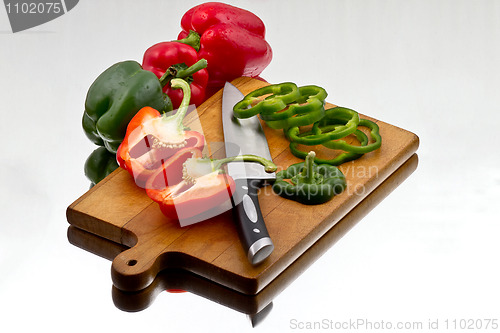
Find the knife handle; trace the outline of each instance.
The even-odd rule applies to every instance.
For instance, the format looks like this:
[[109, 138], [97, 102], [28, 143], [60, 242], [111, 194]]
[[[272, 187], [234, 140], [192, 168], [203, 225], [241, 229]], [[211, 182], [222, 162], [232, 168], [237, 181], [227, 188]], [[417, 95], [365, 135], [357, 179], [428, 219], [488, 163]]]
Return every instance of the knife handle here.
[[254, 265], [259, 264], [270, 255], [274, 248], [273, 243], [268, 233], [260, 208], [258, 197], [258, 190], [264, 181], [257, 179], [239, 179], [235, 181], [236, 186], [235, 191], [232, 197], [234, 209], [236, 227], [242, 244], [247, 254], [248, 260]]

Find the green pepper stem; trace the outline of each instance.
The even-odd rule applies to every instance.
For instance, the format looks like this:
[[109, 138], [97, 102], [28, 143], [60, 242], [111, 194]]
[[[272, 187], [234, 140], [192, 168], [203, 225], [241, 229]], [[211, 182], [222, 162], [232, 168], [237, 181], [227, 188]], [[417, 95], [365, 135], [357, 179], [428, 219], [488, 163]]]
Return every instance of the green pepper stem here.
[[176, 125], [176, 128], [182, 128], [182, 122], [187, 112], [190, 103], [191, 95], [191, 91], [190, 86], [185, 80], [178, 78], [174, 78], [176, 79], [172, 79], [171, 84], [172, 88], [177, 89], [182, 89], [183, 93], [183, 98], [177, 112], [172, 116], [164, 117], [165, 121], [175, 121]]
[[200, 48], [201, 44], [200, 43], [200, 36], [196, 31], [190, 30], [188, 35], [184, 38], [180, 40], [176, 40], [176, 42], [178, 42], [186, 44], [192, 47], [198, 52]]
[[162, 88], [166, 86], [166, 85], [176, 76], [172, 74], [171, 69], [173, 67], [169, 67], [165, 72], [160, 78], [159, 80], [162, 87]]
[[313, 168], [314, 164], [314, 160], [316, 155], [314, 151], [310, 151], [305, 158], [304, 167], [302, 170], [301, 175], [304, 182], [309, 184], [313, 183], [314, 179], [314, 172]]
[[170, 83], [172, 79], [177, 78], [185, 79], [191, 76], [198, 71], [207, 67], [208, 63], [205, 59], [201, 59], [190, 67], [180, 70], [178, 70], [175, 65], [170, 66], [160, 78], [159, 80], [162, 87], [164, 87], [169, 83]]
[[198, 71], [207, 67], [207, 60], [203, 59], [200, 59], [200, 60], [191, 66], [185, 69], [178, 71], [175, 77], [178, 78], [183, 78], [183, 79], [192, 75]]
[[264, 167], [266, 172], [273, 172], [277, 170], [277, 166], [271, 161], [262, 157], [255, 155], [237, 155], [239, 156], [229, 157], [222, 159], [216, 160], [212, 160], [213, 164], [214, 170], [220, 170], [223, 164], [231, 162], [254, 162], [262, 164]]

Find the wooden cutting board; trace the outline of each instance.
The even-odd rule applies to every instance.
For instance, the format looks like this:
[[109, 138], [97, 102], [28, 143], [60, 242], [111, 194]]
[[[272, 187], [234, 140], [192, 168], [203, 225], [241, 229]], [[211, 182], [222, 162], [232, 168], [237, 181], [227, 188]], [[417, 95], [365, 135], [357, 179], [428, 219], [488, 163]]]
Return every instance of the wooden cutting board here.
[[[414, 153], [408, 160], [377, 187], [317, 241], [264, 288], [255, 295], [249, 295], [241, 293], [182, 269], [166, 269], [160, 272], [148, 287], [139, 291], [127, 292], [112, 287], [112, 298], [116, 307], [125, 311], [134, 312], [143, 310], [151, 305], [159, 294], [166, 290], [184, 290], [243, 313], [253, 315], [265, 310], [274, 299], [311, 265], [326, 252], [347, 233], [375, 207], [407, 178], [414, 172], [418, 164], [418, 156]], [[127, 247], [69, 225], [67, 235], [70, 243], [85, 250], [113, 261], [118, 254], [128, 249]], [[329, 271], [334, 268], [330, 266]]]
[[[167, 219], [156, 204], [146, 195], [144, 189], [137, 187], [129, 174], [119, 168], [71, 204], [67, 210], [67, 219], [71, 225], [130, 248], [117, 255], [112, 262], [112, 278], [115, 288], [126, 291], [139, 291], [149, 286], [159, 272], [165, 269], [184, 269], [239, 292], [250, 295], [255, 295], [273, 280], [393, 173], [417, 150], [419, 142], [417, 135], [400, 128], [360, 114], [361, 118], [368, 118], [378, 123], [383, 140], [381, 148], [358, 159], [339, 166], [347, 180], [347, 189], [328, 203], [314, 206], [304, 205], [276, 196], [268, 186], [260, 192], [259, 199], [263, 215], [270, 235], [276, 247], [272, 255], [257, 267], [249, 264], [233, 224], [231, 211], [197, 224], [181, 228], [177, 221]], [[209, 99], [188, 117], [198, 120], [207, 142], [215, 147], [223, 141], [221, 110], [222, 91]], [[273, 160], [280, 170], [301, 161], [290, 153], [287, 141], [282, 132], [268, 128], [263, 122], [264, 130]], [[245, 94], [269, 83], [258, 80], [242, 77], [232, 83]], [[331, 155], [332, 151], [310, 146], [321, 156]]]

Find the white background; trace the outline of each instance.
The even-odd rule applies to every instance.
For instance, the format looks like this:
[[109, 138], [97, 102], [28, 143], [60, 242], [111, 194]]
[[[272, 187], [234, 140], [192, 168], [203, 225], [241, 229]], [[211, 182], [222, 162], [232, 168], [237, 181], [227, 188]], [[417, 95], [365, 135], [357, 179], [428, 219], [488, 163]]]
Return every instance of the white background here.
[[4, 332], [63, 331], [86, 332], [191, 331], [235, 332], [250, 331], [272, 332], [299, 331], [290, 323], [329, 320], [341, 322], [363, 318], [375, 322], [422, 321], [456, 319], [500, 319], [500, 291], [498, 201], [500, 197], [500, 167], [498, 127], [500, 120], [500, 1], [367, 1], [273, 0], [227, 1], [257, 14], [266, 24], [267, 38], [274, 51], [273, 60], [261, 76], [273, 83], [292, 81], [299, 85], [314, 84], [324, 87], [330, 95], [327, 100], [408, 130], [420, 136], [418, 170], [275, 299], [273, 310], [262, 324], [252, 329], [246, 315], [192, 294], [160, 294], [150, 308], [138, 313], [125, 313], [114, 306], [111, 296], [110, 262], [68, 244], [65, 208], [86, 191], [89, 184], [83, 173], [83, 162], [95, 147], [85, 136], [80, 124], [87, 89], [96, 77], [111, 64], [127, 59], [142, 60], [143, 51], [155, 43], [177, 39], [182, 13], [201, 2], [188, 0], [152, 1], [112, 1], [82, 0], [73, 10], [49, 23], [13, 35], [4, 8], [0, 9], [0, 133], [1, 141], [0, 186], [0, 330]]

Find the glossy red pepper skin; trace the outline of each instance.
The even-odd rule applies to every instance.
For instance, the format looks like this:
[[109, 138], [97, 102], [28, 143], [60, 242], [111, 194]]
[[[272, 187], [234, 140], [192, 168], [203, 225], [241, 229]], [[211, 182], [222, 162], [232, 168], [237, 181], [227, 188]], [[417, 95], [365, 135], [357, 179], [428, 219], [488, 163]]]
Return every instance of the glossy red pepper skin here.
[[163, 214], [169, 218], [179, 220], [181, 225], [198, 222], [219, 214], [231, 208], [230, 199], [235, 188], [235, 183], [232, 177], [215, 171], [197, 178], [195, 182], [183, 179], [183, 163], [189, 158], [201, 158], [202, 154], [201, 150], [197, 148], [189, 148], [180, 151], [163, 164], [161, 168], [148, 179], [146, 186], [146, 193], [152, 200], [158, 203]]
[[180, 151], [163, 163], [162, 167], [148, 179], [146, 186], [146, 192], [150, 198], [159, 203], [161, 211], [170, 218], [179, 220], [179, 224], [183, 226], [202, 221], [232, 209], [231, 197], [235, 189], [235, 182], [233, 178], [222, 173], [222, 165], [232, 162], [253, 162], [263, 164], [265, 172], [275, 172], [277, 168], [275, 164], [259, 156], [253, 155], [241, 155], [219, 159], [213, 159], [202, 156], [202, 151], [197, 148], [188, 148]]
[[[152, 72], [160, 79], [170, 67], [180, 64], [184, 64], [188, 67], [193, 65], [201, 59], [195, 49], [189, 45], [179, 42], [171, 41], [158, 43], [152, 46], [145, 51], [142, 65], [143, 69]], [[206, 68], [203, 68], [191, 75], [192, 79], [190, 83], [191, 95], [191, 104], [198, 106], [205, 100], [206, 94], [206, 89], [208, 81], [208, 72]], [[163, 92], [169, 96], [172, 102], [174, 110], [178, 108], [183, 98], [183, 93], [181, 89], [174, 89], [167, 83], [163, 88]]]
[[146, 193], [151, 199], [159, 204], [160, 209], [165, 216], [169, 218], [179, 220], [181, 226], [190, 224], [204, 220], [210, 217], [217, 215], [232, 208], [230, 199], [235, 189], [235, 183], [231, 176], [224, 174], [213, 173], [205, 177], [210, 177], [209, 187], [204, 184], [203, 177], [197, 179], [197, 181], [194, 185], [183, 181], [176, 185], [172, 185], [162, 189], [146, 188]]
[[153, 143], [155, 138], [163, 136], [164, 134], [148, 130], [145, 124], [151, 121], [158, 120], [162, 115], [156, 110], [150, 107], [143, 107], [129, 122], [124, 140], [117, 150], [117, 161], [120, 167], [128, 171], [133, 177], [137, 185], [144, 188], [148, 179], [162, 167], [163, 163], [180, 151], [194, 147], [202, 150], [204, 146], [204, 138], [202, 134], [196, 131], [184, 131], [186, 143], [185, 147], [173, 148], [155, 147]]
[[254, 14], [246, 10], [226, 4], [215, 2], [209, 2], [194, 7], [185, 13], [181, 20], [182, 31], [177, 38], [182, 39], [186, 37], [190, 30], [197, 32], [201, 38], [201, 45], [198, 55], [208, 61], [209, 82], [208, 84], [209, 94], [213, 93], [222, 88], [226, 81], [231, 81], [241, 76], [256, 77], [265, 69], [272, 59], [272, 49], [265, 39], [265, 26], [261, 19]]
[[231, 207], [230, 198], [235, 188], [235, 182], [230, 176], [218, 173], [221, 170], [215, 170], [206, 174], [201, 175], [194, 181], [183, 179], [183, 164], [189, 158], [202, 159], [202, 151], [197, 148], [189, 148], [178, 152], [167, 161], [163, 163], [162, 167], [148, 179], [146, 186], [146, 193], [151, 199], [159, 204], [160, 209], [165, 216], [169, 218], [179, 220], [181, 226], [201, 221], [230, 209]]

